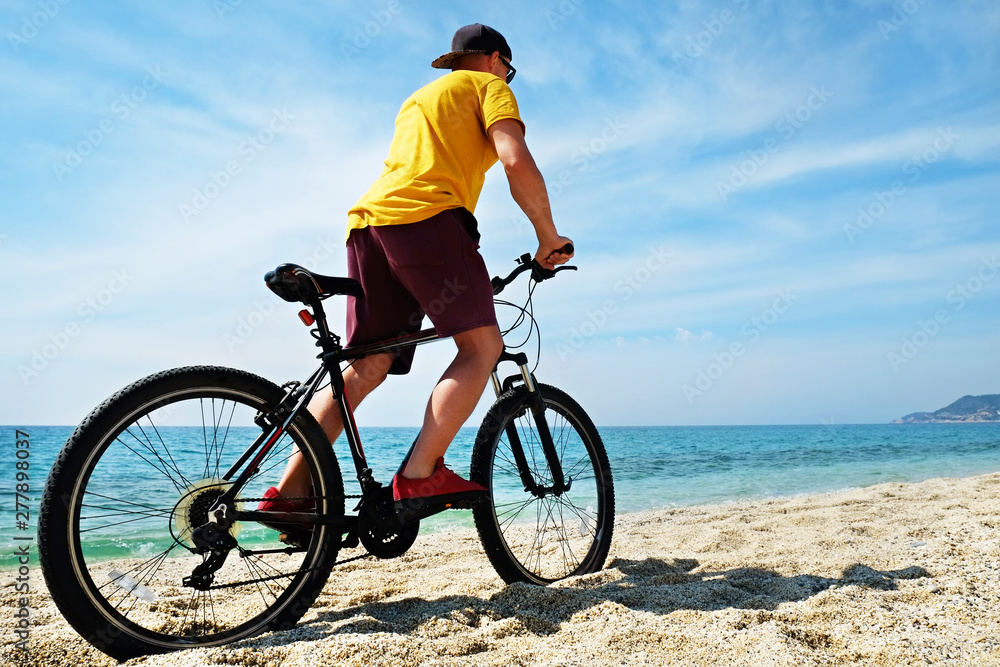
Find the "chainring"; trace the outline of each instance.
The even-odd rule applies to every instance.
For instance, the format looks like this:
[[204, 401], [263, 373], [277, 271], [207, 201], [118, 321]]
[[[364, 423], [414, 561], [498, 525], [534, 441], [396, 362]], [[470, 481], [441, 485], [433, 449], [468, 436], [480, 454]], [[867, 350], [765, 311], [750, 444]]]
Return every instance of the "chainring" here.
[[369, 553], [381, 559], [390, 559], [403, 555], [414, 543], [419, 531], [419, 521], [414, 521], [402, 524], [394, 511], [391, 487], [381, 488], [364, 498], [359, 509], [358, 537]]

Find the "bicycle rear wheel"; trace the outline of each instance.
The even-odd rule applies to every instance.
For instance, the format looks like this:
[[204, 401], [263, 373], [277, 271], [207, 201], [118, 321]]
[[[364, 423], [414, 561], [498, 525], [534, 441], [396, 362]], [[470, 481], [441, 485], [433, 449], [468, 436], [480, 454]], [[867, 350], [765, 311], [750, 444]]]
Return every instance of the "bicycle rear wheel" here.
[[[208, 558], [195, 552], [191, 531], [208, 522], [208, 512], [230, 485], [224, 476], [253, 441], [272, 428], [259, 415], [274, 409], [285, 393], [273, 383], [246, 372], [216, 367], [189, 367], [152, 375], [127, 387], [97, 407], [71, 435], [53, 467], [44, 492], [39, 519], [39, 554], [50, 595], [70, 624], [95, 647], [120, 660], [151, 653], [224, 644], [270, 630], [290, 628], [307, 611], [326, 582], [340, 546], [341, 533], [331, 526], [317, 525], [297, 549], [280, 542], [278, 531], [256, 523], [236, 522], [229, 531], [239, 545], [223, 560], [208, 591], [187, 586], [181, 581]], [[288, 457], [297, 449], [302, 454], [311, 478], [317, 515], [344, 515], [343, 483], [331, 447], [315, 420], [303, 411], [281, 435], [237, 498], [237, 510], [251, 510], [280, 476]]]
[[537, 387], [545, 403], [545, 415], [569, 489], [557, 496], [549, 492], [532, 493], [526, 490], [517, 461], [521, 459], [536, 484], [551, 487], [553, 483], [531, 408], [532, 397], [522, 384], [504, 393], [493, 405], [478, 432], [472, 456], [471, 478], [491, 491], [491, 500], [474, 506], [474, 519], [486, 553], [497, 572], [508, 583], [522, 581], [544, 585], [571, 576], [594, 572], [602, 568], [611, 545], [614, 517], [614, 488], [608, 458], [599, 435], [590, 418], [574, 400], [557, 388], [539, 383]]

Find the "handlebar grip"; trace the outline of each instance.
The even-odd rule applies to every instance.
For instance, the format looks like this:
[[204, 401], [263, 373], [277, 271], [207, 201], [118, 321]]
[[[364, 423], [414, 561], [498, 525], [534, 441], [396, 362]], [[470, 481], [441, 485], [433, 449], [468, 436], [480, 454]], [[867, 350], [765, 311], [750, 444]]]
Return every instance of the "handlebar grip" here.
[[[491, 280], [491, 285], [494, 296], [498, 294], [517, 276], [526, 271], [530, 271], [535, 282], [541, 282], [552, 277], [560, 270], [575, 270], [577, 267], [563, 265], [551, 270], [543, 268], [529, 253], [525, 253], [516, 260], [519, 266], [515, 269], [505, 278], [494, 276]], [[566, 243], [559, 251], [569, 254], [574, 253], [574, 247], [572, 243]]]

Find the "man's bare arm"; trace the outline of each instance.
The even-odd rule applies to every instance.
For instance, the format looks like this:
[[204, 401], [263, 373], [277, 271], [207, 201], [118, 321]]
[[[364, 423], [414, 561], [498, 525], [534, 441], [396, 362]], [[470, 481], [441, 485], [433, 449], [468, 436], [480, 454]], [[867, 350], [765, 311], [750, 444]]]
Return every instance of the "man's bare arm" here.
[[540, 264], [551, 269], [554, 265], [565, 263], [572, 255], [560, 251], [571, 240], [559, 235], [553, 222], [549, 200], [544, 180], [525, 142], [522, 126], [514, 119], [503, 119], [491, 125], [488, 132], [507, 175], [512, 197], [529, 219], [535, 230], [539, 245], [535, 258]]

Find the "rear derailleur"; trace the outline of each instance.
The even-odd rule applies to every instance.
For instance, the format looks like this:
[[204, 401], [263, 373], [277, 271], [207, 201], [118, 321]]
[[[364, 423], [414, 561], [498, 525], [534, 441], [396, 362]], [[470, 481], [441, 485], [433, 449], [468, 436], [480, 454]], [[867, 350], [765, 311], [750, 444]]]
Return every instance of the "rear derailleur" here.
[[223, 565], [230, 551], [238, 546], [237, 540], [230, 534], [229, 529], [232, 522], [227, 519], [226, 505], [220, 507], [208, 513], [210, 521], [192, 530], [191, 539], [194, 544], [194, 551], [205, 556], [203, 562], [193, 570], [191, 575], [183, 578], [181, 583], [185, 586], [203, 591], [208, 590], [214, 581], [214, 575]]

